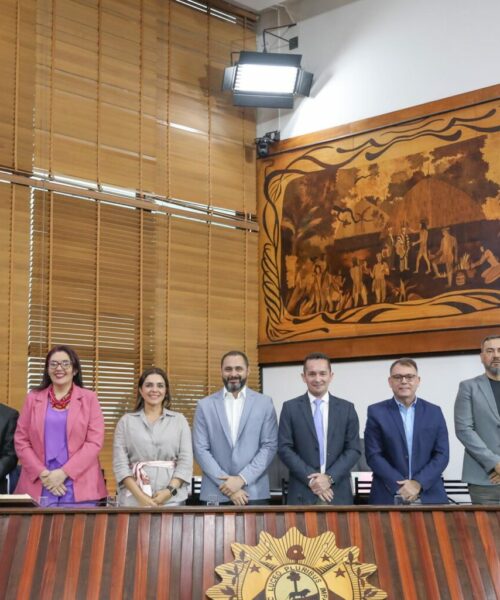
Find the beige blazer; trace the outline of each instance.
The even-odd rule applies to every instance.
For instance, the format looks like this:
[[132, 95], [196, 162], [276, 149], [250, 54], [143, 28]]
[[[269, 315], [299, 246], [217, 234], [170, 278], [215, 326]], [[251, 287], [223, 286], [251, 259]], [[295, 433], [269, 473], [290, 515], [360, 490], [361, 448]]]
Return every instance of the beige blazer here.
[[133, 464], [139, 462], [160, 460], [177, 462], [175, 469], [170, 469], [163, 467], [145, 467], [146, 472], [150, 479], [153, 493], [166, 488], [173, 476], [185, 482], [178, 491], [177, 495], [169, 499], [166, 505], [174, 505], [185, 501], [188, 495], [192, 476], [193, 464], [191, 434], [186, 418], [180, 413], [164, 409], [163, 414], [154, 424], [150, 424], [147, 420], [143, 410], [125, 414], [118, 423], [115, 432], [113, 448], [113, 469], [118, 486], [118, 499], [120, 506], [138, 506], [136, 499], [128, 493], [122, 482], [127, 476], [133, 476]]

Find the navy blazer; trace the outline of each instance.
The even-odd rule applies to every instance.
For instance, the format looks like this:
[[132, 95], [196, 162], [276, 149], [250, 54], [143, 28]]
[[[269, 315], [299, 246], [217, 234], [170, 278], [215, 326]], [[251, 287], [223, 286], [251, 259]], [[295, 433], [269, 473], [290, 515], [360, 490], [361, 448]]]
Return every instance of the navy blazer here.
[[[318, 498], [310, 489], [308, 475], [320, 472], [319, 447], [308, 393], [284, 403], [280, 417], [278, 439], [278, 453], [282, 461], [289, 468], [289, 482], [287, 503], [292, 505], [315, 504]], [[326, 454], [326, 473], [330, 475], [334, 481], [334, 496], [332, 504], [339, 505], [353, 504], [353, 498], [350, 477], [350, 470], [360, 457], [359, 421], [353, 404], [329, 394], [328, 424]]]
[[[409, 479], [408, 450], [403, 422], [396, 401], [392, 398], [368, 407], [368, 415], [364, 437], [366, 461], [373, 471], [373, 478], [370, 497], [370, 504], [393, 504], [395, 495], [400, 487], [397, 481]], [[442, 474], [449, 461], [449, 443], [446, 423], [440, 407], [419, 398], [416, 403], [412, 450], [412, 478], [422, 484], [421, 499], [422, 503], [433, 504], [449, 502], [443, 485]]]
[[7, 481], [6, 476], [17, 466], [17, 458], [14, 446], [14, 434], [19, 414], [18, 411], [4, 404], [0, 404], [0, 493], [7, 493]]

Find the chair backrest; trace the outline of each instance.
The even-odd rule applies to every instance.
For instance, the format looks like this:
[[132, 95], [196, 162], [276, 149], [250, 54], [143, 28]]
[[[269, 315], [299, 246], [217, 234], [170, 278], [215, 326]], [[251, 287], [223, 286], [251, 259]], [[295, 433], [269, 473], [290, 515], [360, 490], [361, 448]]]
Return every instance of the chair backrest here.
[[352, 478], [354, 485], [354, 504], [360, 505], [369, 504], [369, 497], [371, 489], [372, 481], [372, 472], [361, 471], [363, 472], [356, 472], [352, 473]]
[[201, 479], [202, 480], [201, 476], [193, 476], [191, 482], [191, 488], [190, 492], [186, 501], [186, 505], [199, 505], [200, 501]]
[[288, 480], [284, 478], [282, 478], [281, 483], [281, 490], [282, 504], [285, 505], [287, 504], [288, 486]]
[[[443, 479], [445, 491], [447, 495], [450, 502], [454, 504], [469, 504], [471, 503], [469, 494], [468, 485], [467, 483], [460, 480]], [[453, 496], [461, 496], [460, 501], [453, 498]], [[463, 498], [466, 496], [468, 498]]]

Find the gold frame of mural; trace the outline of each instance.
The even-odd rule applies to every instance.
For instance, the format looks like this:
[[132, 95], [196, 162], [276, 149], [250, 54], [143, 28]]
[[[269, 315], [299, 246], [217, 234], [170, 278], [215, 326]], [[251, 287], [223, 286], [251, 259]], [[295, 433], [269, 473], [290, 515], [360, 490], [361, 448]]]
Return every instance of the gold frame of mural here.
[[500, 312], [500, 84], [491, 87], [279, 143], [267, 159], [258, 161], [259, 263], [259, 357], [262, 364], [300, 361], [308, 351], [319, 350], [337, 358], [346, 358], [470, 350], [478, 348], [479, 340], [490, 331], [499, 332]]

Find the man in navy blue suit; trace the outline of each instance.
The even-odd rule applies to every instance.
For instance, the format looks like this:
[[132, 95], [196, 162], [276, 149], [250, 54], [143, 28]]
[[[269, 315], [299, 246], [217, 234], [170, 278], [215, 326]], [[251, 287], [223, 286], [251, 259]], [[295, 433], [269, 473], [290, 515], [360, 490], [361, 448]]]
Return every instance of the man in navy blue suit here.
[[370, 497], [370, 504], [394, 504], [396, 495], [401, 497], [403, 503], [439, 504], [448, 502], [441, 475], [449, 462], [449, 442], [446, 424], [441, 408], [415, 396], [420, 381], [416, 362], [410, 358], [400, 358], [392, 364], [390, 370], [389, 384], [393, 392], [393, 398], [369, 406], [368, 415], [364, 437], [366, 459], [373, 472], [373, 478]]

